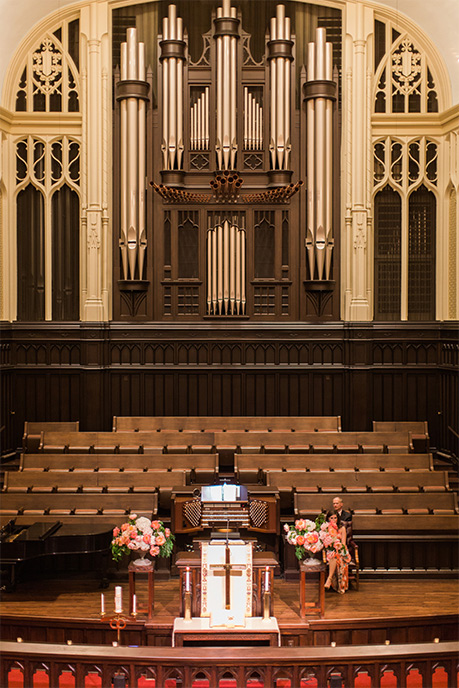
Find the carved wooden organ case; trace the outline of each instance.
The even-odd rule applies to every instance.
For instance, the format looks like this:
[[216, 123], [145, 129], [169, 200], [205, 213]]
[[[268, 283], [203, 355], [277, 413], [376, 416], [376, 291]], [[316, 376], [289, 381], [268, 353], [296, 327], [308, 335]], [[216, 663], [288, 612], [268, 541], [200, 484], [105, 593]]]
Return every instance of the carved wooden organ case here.
[[265, 31], [265, 52], [260, 62], [251, 57], [250, 35], [244, 31], [243, 14], [226, 0], [209, 16], [210, 30], [203, 35], [203, 51], [196, 63], [191, 60], [186, 29], [175, 5], [169, 5], [158, 39], [156, 81], [145, 65], [145, 51], [135, 28], [128, 28], [120, 52], [120, 68], [115, 71], [114, 126], [115, 293], [114, 319], [171, 321], [313, 321], [339, 319], [339, 157], [338, 78], [325, 28], [316, 28], [314, 40], [308, 43], [307, 65], [296, 65], [295, 36], [283, 5], [278, 5]]

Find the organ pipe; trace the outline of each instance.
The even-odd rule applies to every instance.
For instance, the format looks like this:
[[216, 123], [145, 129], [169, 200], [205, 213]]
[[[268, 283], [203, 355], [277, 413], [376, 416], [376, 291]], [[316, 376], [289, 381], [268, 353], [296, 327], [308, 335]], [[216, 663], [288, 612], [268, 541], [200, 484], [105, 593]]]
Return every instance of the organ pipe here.
[[262, 135], [262, 124], [263, 110], [262, 105], [257, 102], [256, 95], [251, 92], [248, 87], [244, 87], [244, 150], [262, 150], [263, 146]]
[[237, 89], [237, 56], [238, 22], [236, 8], [231, 7], [231, 0], [223, 0], [222, 7], [217, 7], [217, 16], [215, 20], [215, 33], [217, 62], [216, 147], [217, 170], [235, 170], [237, 149], [237, 125], [236, 121], [237, 107], [236, 99]]
[[276, 17], [272, 18], [270, 24], [270, 36], [268, 58], [270, 62], [270, 86], [271, 92], [270, 105], [270, 145], [271, 169], [288, 170], [290, 162], [291, 143], [290, 139], [291, 97], [291, 61], [293, 61], [290, 18], [285, 17], [285, 5], [276, 5]]
[[209, 127], [208, 123], [209, 117], [209, 87], [205, 87], [190, 108], [191, 150], [195, 151], [200, 150], [209, 150]]
[[168, 6], [168, 16], [163, 18], [163, 31], [160, 43], [161, 48], [162, 76], [162, 142], [163, 170], [181, 170], [183, 163], [183, 65], [185, 57], [185, 43], [183, 39], [183, 21], [181, 17], [177, 17], [176, 6], [172, 4]]
[[[309, 99], [306, 106], [307, 112], [307, 178], [308, 182], [307, 193], [307, 226], [306, 243], [309, 271], [312, 279], [314, 274], [315, 260], [315, 190], [314, 164], [315, 156], [315, 124], [314, 120], [315, 112], [313, 99]], [[315, 43], [312, 42], [308, 44], [308, 76], [310, 81], [314, 81], [315, 55]]]
[[120, 102], [120, 148], [121, 168], [120, 172], [121, 188], [120, 248], [121, 252], [122, 274], [124, 280], [143, 279], [144, 262], [147, 243], [145, 224], [145, 185], [146, 163], [145, 157], [146, 135], [146, 103], [149, 84], [145, 80], [145, 57], [144, 44], [138, 42], [136, 28], [128, 28], [126, 39], [121, 45], [120, 81], [117, 86], [117, 98]]
[[326, 42], [326, 31], [323, 27], [316, 29], [315, 42], [308, 45], [308, 68], [305, 89], [307, 120], [307, 177], [308, 181], [306, 245], [310, 279], [330, 280], [333, 245], [332, 222], [333, 199], [332, 194], [333, 148], [333, 101], [335, 97], [335, 85], [333, 81], [332, 52], [332, 44]]
[[[120, 146], [120, 160], [121, 164], [120, 177], [120, 185], [121, 189], [120, 202], [120, 238], [119, 243], [121, 252], [122, 278], [126, 281], [129, 277], [127, 253], [127, 160], [127, 102], [125, 98], [120, 101], [120, 135], [121, 139]], [[123, 83], [127, 78], [127, 42], [121, 44], [120, 60], [121, 58], [120, 78]]]
[[217, 218], [213, 227], [210, 219], [207, 234], [207, 302], [208, 314], [215, 315], [241, 315], [245, 313], [245, 230], [243, 225], [239, 229], [237, 216]]

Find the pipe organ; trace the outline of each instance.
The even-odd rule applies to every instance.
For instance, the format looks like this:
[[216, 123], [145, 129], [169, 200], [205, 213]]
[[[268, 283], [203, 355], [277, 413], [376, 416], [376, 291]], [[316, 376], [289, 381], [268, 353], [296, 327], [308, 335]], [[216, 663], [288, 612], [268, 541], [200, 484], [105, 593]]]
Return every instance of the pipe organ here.
[[[193, 26], [184, 26], [185, 4], [170, 5], [160, 23], [158, 64], [151, 70], [152, 93], [148, 110], [143, 44], [137, 41], [136, 29], [128, 29], [126, 42], [121, 45], [121, 70], [116, 92], [119, 105], [120, 174], [119, 179], [121, 274], [125, 282], [143, 280], [147, 233], [153, 250], [143, 285], [151, 284], [151, 302], [155, 319], [172, 319], [187, 315], [198, 317], [290, 318], [299, 320], [310, 317], [310, 291], [334, 290], [338, 264], [332, 260], [337, 221], [337, 158], [336, 77], [332, 63], [332, 46], [323, 27], [308, 29], [300, 46], [296, 41], [294, 21], [297, 15], [287, 16], [284, 4], [278, 4], [274, 14], [266, 9], [263, 25], [253, 27], [260, 32], [256, 56], [251, 52], [251, 36], [244, 27], [245, 0], [233, 7], [230, 0], [216, 0], [206, 34], [192, 35]], [[149, 199], [146, 233], [142, 181], [147, 163], [153, 194]], [[131, 310], [136, 311], [141, 297], [132, 296], [139, 286], [123, 286], [131, 290]], [[323, 306], [319, 304], [313, 319], [321, 318]], [[260, 212], [271, 220], [256, 224]], [[189, 226], [181, 221], [188, 215], [194, 219]], [[202, 54], [196, 51], [202, 40]], [[145, 163], [145, 150], [151, 152]], [[192, 12], [186, 21], [192, 24]], [[306, 262], [302, 249], [306, 245]]]
[[120, 245], [122, 264], [122, 279], [127, 280], [143, 280], [145, 254], [147, 243], [145, 221], [146, 137], [146, 103], [149, 86], [145, 79], [145, 56], [144, 43], [138, 42], [136, 28], [130, 28], [127, 32], [127, 39], [121, 46], [120, 80], [117, 90], [117, 98], [120, 102], [120, 168], [121, 187], [120, 206]]

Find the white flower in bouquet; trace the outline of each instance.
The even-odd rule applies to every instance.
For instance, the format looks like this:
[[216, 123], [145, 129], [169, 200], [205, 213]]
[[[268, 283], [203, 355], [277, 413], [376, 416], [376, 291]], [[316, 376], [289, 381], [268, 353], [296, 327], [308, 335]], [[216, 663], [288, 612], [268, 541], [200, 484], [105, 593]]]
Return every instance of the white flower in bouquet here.
[[144, 533], [149, 532], [150, 535], [152, 531], [151, 526], [151, 520], [146, 517], [140, 517], [136, 520], [135, 524], [138, 529]]

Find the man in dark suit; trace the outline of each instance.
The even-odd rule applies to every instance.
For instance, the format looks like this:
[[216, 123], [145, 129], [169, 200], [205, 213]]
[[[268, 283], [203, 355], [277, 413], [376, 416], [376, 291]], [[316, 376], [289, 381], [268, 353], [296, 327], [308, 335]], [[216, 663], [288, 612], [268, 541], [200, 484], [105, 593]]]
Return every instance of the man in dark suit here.
[[333, 508], [339, 515], [342, 522], [352, 522], [352, 516], [350, 512], [343, 509], [343, 500], [339, 497], [335, 497], [333, 500]]

